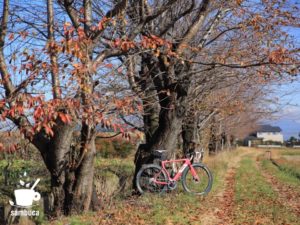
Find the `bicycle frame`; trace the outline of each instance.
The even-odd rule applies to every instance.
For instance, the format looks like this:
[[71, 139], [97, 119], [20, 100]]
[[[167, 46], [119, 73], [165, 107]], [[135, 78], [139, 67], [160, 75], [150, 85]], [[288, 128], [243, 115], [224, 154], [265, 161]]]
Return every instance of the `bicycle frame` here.
[[[169, 184], [167, 183], [171, 181], [178, 181], [182, 175], [183, 171], [188, 167], [190, 168], [193, 178], [197, 181], [199, 180], [199, 178], [192, 164], [190, 159], [186, 158], [187, 159], [170, 160], [166, 160], [161, 162], [162, 166], [162, 171], [163, 169], [166, 173], [168, 177], [168, 178], [168, 182], [167, 182], [158, 181], [156, 179], [160, 173], [160, 172], [153, 178], [155, 178], [154, 182], [158, 184], [160, 184], [164, 185]], [[166, 164], [174, 163], [175, 162], [184, 162], [178, 171], [173, 178], [171, 177], [169, 172], [166, 168]]]

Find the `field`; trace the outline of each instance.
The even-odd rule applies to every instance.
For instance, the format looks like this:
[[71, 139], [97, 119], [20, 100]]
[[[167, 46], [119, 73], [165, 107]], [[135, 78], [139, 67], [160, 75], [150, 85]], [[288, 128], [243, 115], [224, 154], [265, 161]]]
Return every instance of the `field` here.
[[[296, 150], [281, 149], [271, 150], [271, 161], [267, 150], [259, 149], [240, 148], [236, 150], [221, 153], [214, 157], [205, 157], [204, 163], [213, 171], [214, 183], [211, 193], [204, 197], [195, 196], [184, 193], [180, 184], [178, 189], [170, 193], [158, 195], [131, 196], [130, 184], [125, 185], [125, 190], [120, 193], [104, 199], [102, 210], [83, 215], [68, 217], [64, 217], [51, 221], [40, 220], [40, 224], [54, 224], [59, 225], [70, 224], [74, 225], [87, 224], [182, 224], [202, 224], [206, 225], [227, 224], [300, 224], [300, 181], [299, 177], [300, 165], [299, 161], [300, 151]], [[126, 176], [130, 181], [133, 171], [132, 158], [124, 160], [116, 159], [110, 161], [98, 159], [97, 166], [106, 169], [98, 172], [105, 176], [109, 176], [108, 171], [120, 172], [125, 171]]]

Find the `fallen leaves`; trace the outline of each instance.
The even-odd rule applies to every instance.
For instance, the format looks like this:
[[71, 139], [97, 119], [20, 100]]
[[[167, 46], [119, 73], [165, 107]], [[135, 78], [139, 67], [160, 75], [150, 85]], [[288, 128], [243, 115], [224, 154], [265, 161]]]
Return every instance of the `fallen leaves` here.
[[222, 198], [220, 202], [220, 210], [216, 212], [218, 217], [222, 222], [222, 223], [218, 225], [224, 224], [224, 225], [232, 222], [233, 218], [234, 198], [235, 178], [235, 169], [231, 169], [227, 174], [225, 180], [225, 190]]

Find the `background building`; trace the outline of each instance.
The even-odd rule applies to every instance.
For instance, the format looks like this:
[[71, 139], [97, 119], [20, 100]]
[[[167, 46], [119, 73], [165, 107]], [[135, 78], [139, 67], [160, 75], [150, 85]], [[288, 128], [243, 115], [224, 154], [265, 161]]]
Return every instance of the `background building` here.
[[252, 147], [260, 145], [279, 145], [283, 144], [284, 140], [284, 139], [281, 128], [277, 126], [265, 125], [260, 125], [257, 130], [248, 136], [245, 140], [245, 144], [250, 147]]

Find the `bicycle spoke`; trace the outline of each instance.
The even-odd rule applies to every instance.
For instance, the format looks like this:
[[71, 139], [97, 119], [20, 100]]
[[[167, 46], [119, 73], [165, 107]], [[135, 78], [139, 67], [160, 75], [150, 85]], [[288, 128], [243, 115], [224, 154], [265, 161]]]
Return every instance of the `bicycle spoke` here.
[[203, 195], [201, 194], [206, 194], [210, 191], [212, 183], [212, 177], [209, 171], [206, 167], [199, 164], [196, 164], [193, 166], [195, 170], [198, 177], [193, 177], [193, 176], [190, 170], [186, 171], [186, 173], [184, 175], [183, 186], [186, 191], [196, 194]]
[[154, 166], [149, 165], [141, 170], [138, 174], [137, 177], [137, 186], [139, 190], [141, 193], [146, 192], [154, 193], [161, 192], [164, 190], [166, 185], [164, 184], [156, 183], [159, 182], [166, 182], [167, 180], [166, 174], [163, 171], [162, 172], [160, 167]]

